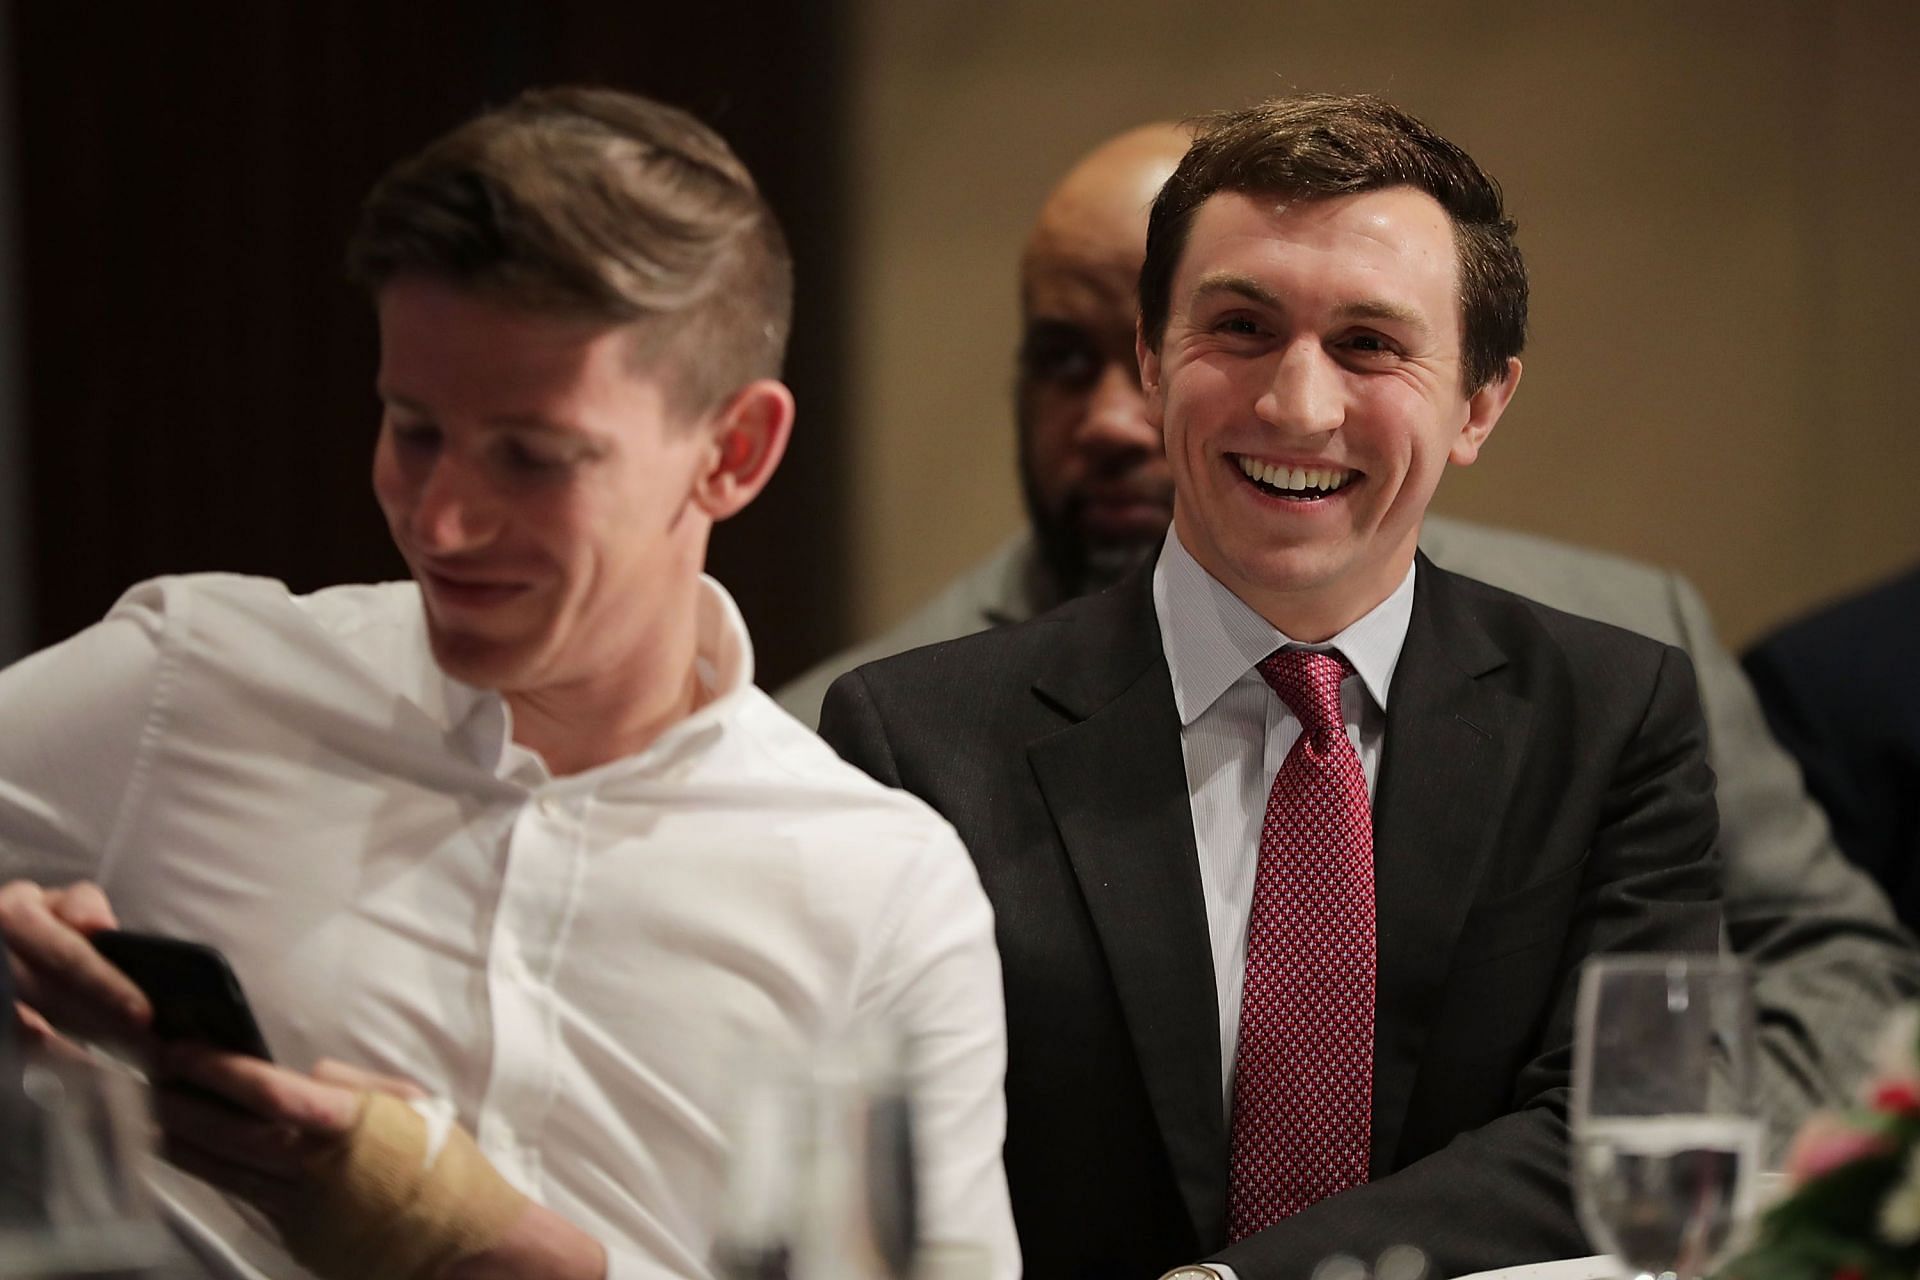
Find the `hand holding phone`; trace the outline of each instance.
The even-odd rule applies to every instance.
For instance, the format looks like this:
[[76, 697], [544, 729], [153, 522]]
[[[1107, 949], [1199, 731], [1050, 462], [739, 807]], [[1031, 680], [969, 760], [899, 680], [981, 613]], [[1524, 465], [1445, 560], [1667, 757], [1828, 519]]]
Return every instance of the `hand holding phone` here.
[[273, 1060], [238, 980], [223, 954], [209, 945], [156, 935], [119, 930], [102, 930], [89, 935], [93, 946], [144, 993], [153, 1006], [152, 1032], [160, 1041], [195, 1040], [222, 1050], [249, 1055], [269, 1062]]

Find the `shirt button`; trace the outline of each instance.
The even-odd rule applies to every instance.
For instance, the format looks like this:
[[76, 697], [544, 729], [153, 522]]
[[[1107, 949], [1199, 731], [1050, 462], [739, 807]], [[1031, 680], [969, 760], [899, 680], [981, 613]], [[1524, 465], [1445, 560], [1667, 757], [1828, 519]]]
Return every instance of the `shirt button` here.
[[551, 796], [542, 796], [538, 801], [538, 810], [547, 818], [557, 820], [565, 814], [565, 810], [560, 801]]

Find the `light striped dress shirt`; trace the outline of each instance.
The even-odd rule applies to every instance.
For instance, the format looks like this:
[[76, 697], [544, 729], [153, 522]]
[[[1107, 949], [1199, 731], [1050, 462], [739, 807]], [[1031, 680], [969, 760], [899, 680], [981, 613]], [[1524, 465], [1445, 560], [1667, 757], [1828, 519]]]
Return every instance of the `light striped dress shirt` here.
[[[1255, 664], [1278, 648], [1296, 645], [1201, 567], [1170, 528], [1154, 571], [1153, 599], [1176, 702], [1216, 983], [1223, 1077], [1222, 1109], [1230, 1109], [1243, 976], [1261, 827], [1272, 782], [1301, 729], [1299, 720], [1270, 689]], [[1324, 644], [1296, 646], [1344, 653], [1356, 672], [1343, 683], [1341, 703], [1348, 734], [1360, 757], [1371, 795], [1375, 790], [1384, 738], [1387, 697], [1408, 629], [1415, 588], [1415, 567], [1410, 564], [1403, 580], [1380, 604]]]

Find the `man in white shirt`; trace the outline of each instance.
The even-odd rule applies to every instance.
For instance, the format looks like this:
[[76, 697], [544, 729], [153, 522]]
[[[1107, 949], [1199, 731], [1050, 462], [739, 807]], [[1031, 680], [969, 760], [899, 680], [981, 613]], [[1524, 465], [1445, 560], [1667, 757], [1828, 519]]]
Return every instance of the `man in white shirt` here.
[[859, 776], [753, 687], [751, 647], [731, 599], [701, 571], [710, 527], [751, 502], [777, 466], [793, 422], [792, 396], [777, 379], [790, 315], [791, 267], [773, 215], [725, 143], [682, 112], [610, 90], [533, 92], [460, 128], [392, 171], [370, 195], [349, 258], [376, 301], [382, 335], [374, 490], [414, 581], [293, 595], [277, 582], [205, 574], [136, 586], [100, 625], [1, 674], [0, 831], [0, 915], [28, 1029], [143, 1038], [148, 1001], [85, 940], [115, 924], [218, 944], [246, 982], [277, 1064], [180, 1044], [158, 1047], [154, 1070], [171, 1159], [193, 1175], [165, 1187], [206, 1261], [246, 1274], [367, 1274], [559, 1277], [706, 1275], [723, 1193], [729, 1109], [747, 1075], [879, 1028], [897, 1034], [917, 1104], [924, 1238], [981, 1248], [1001, 1278], [1019, 1273], [1000, 1159], [1004, 1030], [990, 909], [955, 833], [922, 805]]
[[[1009, 1017], [1007, 1165], [1023, 1252], [1034, 1275], [1299, 1277], [1334, 1251], [1371, 1257], [1396, 1242], [1422, 1245], [1444, 1276], [1586, 1252], [1569, 1197], [1565, 1116], [1576, 978], [1586, 956], [1614, 950], [1712, 950], [1718, 942], [1718, 855], [1705, 734], [1689, 662], [1679, 650], [1447, 572], [1416, 548], [1427, 506], [1445, 467], [1473, 462], [1519, 383], [1528, 282], [1498, 188], [1460, 148], [1378, 99], [1301, 97], [1211, 116], [1152, 203], [1132, 371], [1096, 366], [1116, 405], [1143, 393], [1146, 432], [1128, 425], [1139, 456], [1162, 439], [1173, 521], [1148, 569], [1036, 618], [862, 666], [833, 684], [820, 716], [823, 736], [875, 776], [925, 797], [957, 826], [975, 856], [997, 915]], [[1153, 487], [1108, 474], [1094, 499], [1115, 530], [1152, 520]]]

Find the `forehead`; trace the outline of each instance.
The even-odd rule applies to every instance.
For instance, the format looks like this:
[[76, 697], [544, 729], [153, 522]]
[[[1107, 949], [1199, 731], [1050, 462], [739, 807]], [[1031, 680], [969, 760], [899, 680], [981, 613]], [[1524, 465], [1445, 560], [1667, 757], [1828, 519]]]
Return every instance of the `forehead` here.
[[1283, 195], [1224, 192], [1208, 198], [1195, 213], [1174, 280], [1175, 302], [1191, 305], [1197, 294], [1228, 278], [1244, 278], [1303, 308], [1321, 302], [1344, 308], [1384, 302], [1425, 311], [1437, 328], [1457, 313], [1459, 265], [1451, 221], [1441, 205], [1427, 194], [1405, 186], [1303, 201]]
[[1022, 266], [1022, 307], [1027, 319], [1068, 319], [1091, 325], [1118, 324], [1133, 327], [1141, 252], [1140, 245], [1112, 235], [1055, 232], [1043, 227], [1031, 238]]
[[521, 307], [427, 277], [400, 277], [381, 288], [375, 300], [380, 332], [380, 393], [452, 407], [482, 407], [508, 414], [574, 396], [600, 382], [619, 377], [633, 377], [628, 357], [634, 341], [628, 329]]

